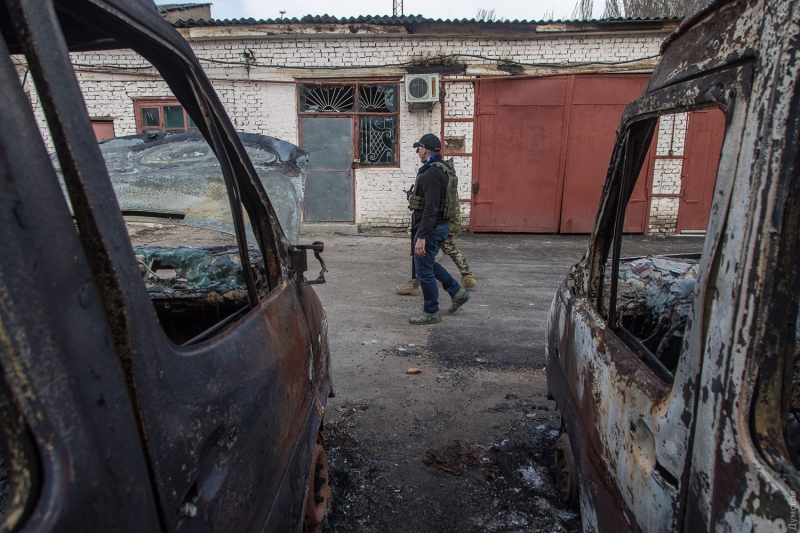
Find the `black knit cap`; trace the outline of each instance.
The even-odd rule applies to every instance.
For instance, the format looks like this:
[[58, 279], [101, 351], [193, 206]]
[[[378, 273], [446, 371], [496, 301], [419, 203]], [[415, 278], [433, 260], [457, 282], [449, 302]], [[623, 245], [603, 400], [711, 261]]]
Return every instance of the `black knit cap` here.
[[428, 133], [428, 134], [423, 135], [419, 141], [414, 143], [413, 146], [414, 148], [421, 147], [433, 152], [439, 152], [441, 149], [441, 144], [440, 140], [436, 135]]

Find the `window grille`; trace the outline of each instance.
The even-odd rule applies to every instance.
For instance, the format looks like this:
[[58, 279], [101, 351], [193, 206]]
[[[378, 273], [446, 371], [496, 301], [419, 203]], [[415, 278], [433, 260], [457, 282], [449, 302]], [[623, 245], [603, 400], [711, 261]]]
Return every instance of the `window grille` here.
[[355, 98], [355, 87], [352, 85], [327, 85], [313, 86], [303, 85], [301, 88], [301, 110], [308, 112], [331, 112], [340, 113], [354, 110]]
[[358, 155], [358, 166], [397, 166], [399, 162], [398, 153], [399, 146], [398, 83], [354, 82], [348, 83], [312, 83], [300, 84], [298, 90], [298, 111], [303, 116], [314, 115], [322, 117], [332, 115], [352, 117], [354, 130], [354, 150]]

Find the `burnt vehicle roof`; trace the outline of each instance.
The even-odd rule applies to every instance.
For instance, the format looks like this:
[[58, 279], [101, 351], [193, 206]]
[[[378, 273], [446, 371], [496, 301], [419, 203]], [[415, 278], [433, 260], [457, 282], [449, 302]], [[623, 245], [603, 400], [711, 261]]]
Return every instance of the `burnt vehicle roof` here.
[[[198, 131], [180, 132], [152, 132], [103, 140], [99, 145], [124, 216], [151, 216], [155, 219], [172, 220], [179, 224], [217, 230], [234, 234], [234, 226], [220, 166], [211, 148]], [[238, 133], [239, 137], [272, 203], [287, 239], [293, 244], [297, 244], [300, 230], [300, 215], [304, 193], [308, 154], [296, 145], [277, 138], [251, 133]], [[255, 243], [255, 236], [247, 226], [248, 238]], [[58, 167], [58, 159], [53, 154], [54, 165]]]

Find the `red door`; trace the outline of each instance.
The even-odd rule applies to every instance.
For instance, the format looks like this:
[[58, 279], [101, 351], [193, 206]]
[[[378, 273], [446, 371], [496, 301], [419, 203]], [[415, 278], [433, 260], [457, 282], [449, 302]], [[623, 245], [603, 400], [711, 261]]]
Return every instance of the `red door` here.
[[568, 77], [560, 76], [531, 80], [480, 80], [479, 85], [478, 126], [477, 149], [478, 155], [477, 192], [473, 198], [471, 225], [473, 231], [526, 232], [555, 232], [558, 228], [558, 211], [560, 203], [560, 161], [566, 92]]
[[[645, 75], [593, 75], [589, 76], [575, 76], [569, 116], [566, 163], [560, 221], [560, 233], [591, 233], [595, 216], [612, 153], [617, 129], [625, 107], [643, 93], [649, 78]], [[625, 219], [625, 232], [643, 232], [647, 214], [647, 177], [649, 166], [646, 162], [631, 198]]]
[[[649, 78], [645, 75], [581, 75], [507, 80], [501, 79], [481, 80], [478, 84], [478, 119], [476, 139], [476, 159], [474, 181], [478, 188], [473, 198], [471, 229], [477, 232], [540, 232], [589, 233], [592, 228], [619, 121], [625, 106], [641, 94]], [[643, 232], [647, 218], [647, 179], [640, 179], [630, 204], [625, 231]]]
[[681, 175], [681, 197], [679, 206], [677, 226], [678, 231], [692, 231], [705, 230], [710, 212], [719, 160], [725, 129], [725, 120], [723, 112], [717, 109], [691, 112], [688, 121], [683, 163]]

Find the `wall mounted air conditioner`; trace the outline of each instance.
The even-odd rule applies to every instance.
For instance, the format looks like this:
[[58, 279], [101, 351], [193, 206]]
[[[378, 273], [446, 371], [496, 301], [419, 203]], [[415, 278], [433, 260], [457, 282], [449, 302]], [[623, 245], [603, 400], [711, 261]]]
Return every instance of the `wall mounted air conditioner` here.
[[405, 76], [404, 80], [406, 99], [407, 104], [426, 103], [431, 103], [438, 102], [440, 97], [439, 84], [439, 74], [414, 74]]

